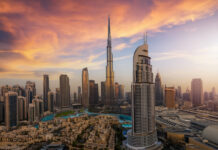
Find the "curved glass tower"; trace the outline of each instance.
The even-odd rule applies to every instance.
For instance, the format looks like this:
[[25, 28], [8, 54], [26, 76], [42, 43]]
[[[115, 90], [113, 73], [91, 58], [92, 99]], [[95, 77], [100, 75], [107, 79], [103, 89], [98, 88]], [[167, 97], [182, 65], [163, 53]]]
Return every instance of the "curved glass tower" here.
[[150, 58], [148, 55], [148, 46], [146, 41], [144, 44], [138, 47], [135, 51], [133, 58], [133, 72], [132, 95], [132, 128], [133, 129], [128, 132], [127, 145], [127, 149], [132, 150], [143, 150], [147, 149], [151, 150], [155, 149], [161, 149], [161, 145], [162, 144], [158, 143], [156, 130], [155, 119], [155, 111], [154, 107], [155, 103], [155, 86], [153, 82], [153, 78], [152, 67], [150, 64]]

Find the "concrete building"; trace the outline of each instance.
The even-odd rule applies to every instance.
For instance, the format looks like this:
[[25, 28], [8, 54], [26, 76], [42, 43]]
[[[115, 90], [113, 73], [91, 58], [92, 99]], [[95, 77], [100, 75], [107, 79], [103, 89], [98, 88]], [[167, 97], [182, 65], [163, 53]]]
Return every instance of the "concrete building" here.
[[164, 100], [163, 89], [162, 84], [161, 77], [159, 73], [159, 71], [156, 75], [155, 82], [155, 104], [156, 106], [160, 106], [164, 105]]
[[77, 99], [78, 101], [77, 97], [77, 93], [75, 91], [73, 95], [74, 99], [73, 97], [73, 103], [78, 103], [78, 102]]
[[82, 98], [82, 93], [80, 85], [78, 88], [78, 103], [81, 104]]
[[29, 104], [28, 111], [28, 120], [31, 124], [32, 123], [35, 121], [34, 115], [35, 117], [35, 108], [34, 104], [30, 103], [32, 104]]
[[4, 122], [5, 120], [5, 105], [3, 101], [0, 101], [0, 123]]
[[9, 130], [10, 130], [12, 126], [13, 127], [18, 125], [18, 116], [17, 101], [18, 94], [15, 92], [10, 91], [6, 93], [5, 94], [5, 121], [6, 129]]
[[89, 80], [89, 105], [95, 105], [95, 81], [93, 80]]
[[67, 75], [63, 74], [61, 74], [60, 77], [60, 95], [61, 107], [64, 108], [70, 107], [70, 90], [69, 79]]
[[34, 121], [41, 121], [39, 120], [43, 117], [44, 109], [44, 104], [43, 100], [39, 99], [34, 99], [32, 103], [34, 104]]
[[36, 91], [35, 82], [27, 81], [26, 83], [25, 90], [27, 101], [29, 106], [29, 103], [32, 103], [32, 101], [34, 97], [35, 95], [36, 97]]
[[48, 109], [48, 99], [49, 85], [49, 76], [47, 75], [43, 75], [43, 94], [44, 106], [44, 110], [47, 111]]
[[26, 98], [22, 96], [18, 96], [18, 120], [21, 121], [25, 120], [26, 107], [25, 109], [26, 106], [25, 105], [25, 100]]
[[203, 103], [203, 86], [202, 81], [199, 77], [199, 79], [192, 79], [191, 86], [191, 98], [193, 107], [201, 106]]
[[61, 104], [60, 95], [60, 88], [56, 88], [56, 100], [55, 101], [56, 107], [61, 108]]
[[104, 104], [105, 104], [106, 95], [105, 91], [106, 93], [105, 82], [103, 80], [101, 83], [101, 103]]
[[98, 104], [99, 100], [99, 96], [98, 85], [99, 84], [95, 83], [94, 88], [94, 101], [95, 105]]
[[118, 100], [119, 98], [119, 85], [116, 81], [115, 83], [115, 100]]
[[159, 149], [160, 147], [160, 143], [158, 143], [157, 138], [156, 128], [155, 121], [155, 90], [155, 86], [153, 82], [153, 78], [152, 67], [150, 63], [150, 58], [148, 55], [148, 45], [146, 41], [144, 44], [138, 47], [135, 51], [133, 58], [133, 72], [132, 95], [132, 129], [126, 134], [128, 135], [127, 140], [127, 149], [132, 150], [148, 150]]
[[176, 99], [175, 95], [176, 97], [176, 92], [174, 87], [165, 87], [165, 103], [166, 107], [170, 109], [174, 109], [175, 107], [175, 97]]
[[89, 81], [88, 68], [83, 68], [82, 73], [82, 104], [84, 107], [88, 107], [89, 105]]
[[119, 99], [124, 99], [124, 85], [121, 85], [120, 83], [119, 88], [119, 97], [118, 95]]
[[106, 74], [106, 81], [105, 85], [106, 89], [106, 103], [104, 104], [109, 105], [113, 105], [114, 103], [114, 98], [115, 96], [114, 89], [115, 91], [114, 86], [114, 79], [113, 62], [113, 58], [112, 49], [111, 40], [110, 23], [110, 16], [108, 19], [108, 31], [107, 48], [107, 57]]
[[48, 111], [53, 112], [54, 112], [54, 93], [50, 91], [48, 93]]

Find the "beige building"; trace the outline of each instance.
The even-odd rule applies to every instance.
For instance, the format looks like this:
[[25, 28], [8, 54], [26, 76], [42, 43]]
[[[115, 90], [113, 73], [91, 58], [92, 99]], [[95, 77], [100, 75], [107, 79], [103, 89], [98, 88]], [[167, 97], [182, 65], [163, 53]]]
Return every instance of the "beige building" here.
[[167, 108], [171, 109], [175, 108], [175, 96], [176, 92], [174, 87], [165, 87], [165, 104]]

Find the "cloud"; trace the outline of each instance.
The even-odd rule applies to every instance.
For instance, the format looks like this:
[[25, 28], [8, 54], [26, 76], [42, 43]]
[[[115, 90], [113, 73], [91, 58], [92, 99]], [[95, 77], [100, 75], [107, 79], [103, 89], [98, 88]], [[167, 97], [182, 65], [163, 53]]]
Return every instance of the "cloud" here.
[[123, 50], [123, 49], [128, 47], [126, 43], [121, 43], [117, 45], [114, 47], [114, 50], [120, 51]]
[[[130, 45], [139, 39], [139, 35], [145, 31], [154, 32], [161, 32], [164, 27], [170, 28], [175, 25], [183, 24], [189, 21], [194, 21], [214, 14], [218, 7], [218, 1], [214, 0], [179, 0], [175, 1], [167, 0], [149, 0], [151, 1], [139, 0], [135, 1], [117, 0], [106, 1], [102, 0], [95, 0], [91, 1], [83, 0], [65, 0], [61, 1], [57, 0], [27, 0], [9, 0], [5, 1], [0, 1], [0, 49], [10, 51], [1, 53], [0, 68], [7, 68], [21, 74], [34, 75], [33, 71], [48, 68], [66, 68], [79, 69], [85, 66], [97, 69], [106, 61], [96, 60], [106, 52], [101, 51], [106, 50], [107, 26], [107, 15], [110, 14], [111, 18], [111, 30], [112, 38], [116, 39], [124, 37], [130, 39]], [[118, 43], [114, 50], [122, 50], [127, 46], [125, 43]], [[0, 77], [9, 75], [14, 76], [13, 72], [4, 72]], [[167, 57], [175, 57], [173, 54]]]

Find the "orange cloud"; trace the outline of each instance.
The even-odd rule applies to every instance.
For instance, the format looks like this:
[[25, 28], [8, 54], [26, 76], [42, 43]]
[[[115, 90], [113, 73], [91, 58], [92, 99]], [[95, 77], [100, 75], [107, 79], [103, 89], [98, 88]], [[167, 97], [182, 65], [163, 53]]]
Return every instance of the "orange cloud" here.
[[[12, 43], [6, 43], [0, 40], [0, 55], [4, 56], [0, 60], [2, 71], [1, 78], [16, 73], [33, 74], [34, 70], [48, 68], [65, 68], [80, 69], [85, 66], [98, 68], [104, 61], [96, 61], [96, 52], [101, 56], [106, 47], [107, 27], [107, 15], [110, 14], [111, 18], [112, 38], [120, 38], [125, 37], [129, 38], [134, 42], [138, 34], [145, 31], [160, 32], [162, 27], [170, 27], [176, 25], [185, 23], [188, 21], [194, 21], [213, 14], [218, 8], [218, 0], [180, 0], [176, 1], [166, 0], [153, 0], [149, 1], [141, 0], [134, 0], [130, 1], [120, 0], [109, 1], [97, 0], [93, 1], [81, 0], [72, 1], [68, 0], [58, 1], [60, 0], [32, 0], [28, 1], [22, 0], [2, 0], [0, 3], [0, 34], [2, 32], [9, 37], [13, 38]], [[76, 56], [72, 59], [68, 59], [67, 56]]]

